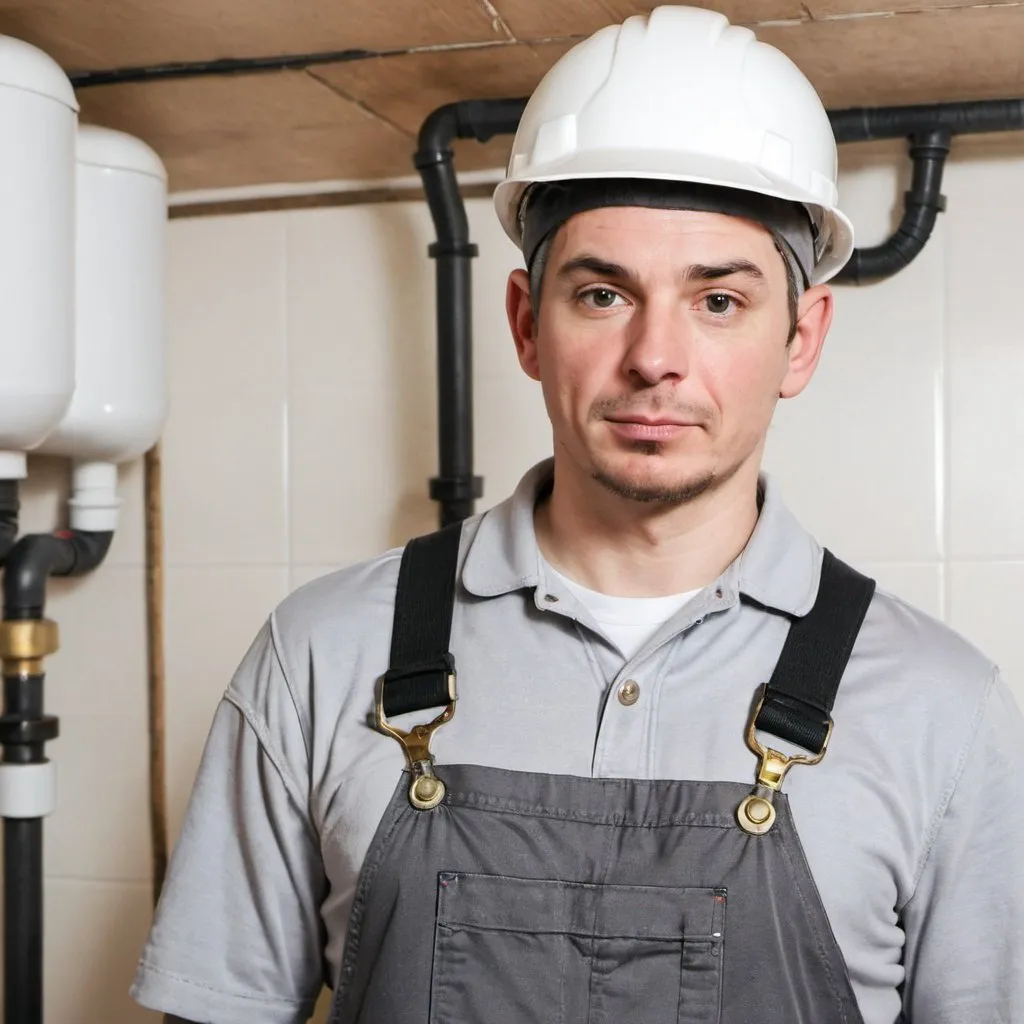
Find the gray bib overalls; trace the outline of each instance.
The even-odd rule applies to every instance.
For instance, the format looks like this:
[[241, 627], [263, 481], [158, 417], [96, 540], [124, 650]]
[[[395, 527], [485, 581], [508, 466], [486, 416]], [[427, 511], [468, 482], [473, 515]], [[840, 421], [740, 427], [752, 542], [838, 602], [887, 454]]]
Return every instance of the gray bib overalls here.
[[[430, 734], [455, 713], [455, 665], [448, 649], [460, 530], [455, 526], [410, 543], [402, 557], [389, 671], [377, 689], [378, 725], [401, 742], [408, 760], [361, 869], [330, 1019], [337, 1024], [863, 1024], [846, 969], [803, 853], [786, 796], [779, 790], [789, 765], [819, 761], [827, 744], [836, 689], [873, 592], [873, 584], [826, 553], [817, 603], [808, 615], [792, 625], [775, 673], [755, 700], [747, 736], [761, 760], [754, 784], [556, 776], [467, 765], [435, 765], [429, 751]], [[386, 717], [442, 705], [445, 710], [430, 724], [402, 733]], [[759, 743], [757, 730], [780, 736], [812, 753], [790, 758]]]

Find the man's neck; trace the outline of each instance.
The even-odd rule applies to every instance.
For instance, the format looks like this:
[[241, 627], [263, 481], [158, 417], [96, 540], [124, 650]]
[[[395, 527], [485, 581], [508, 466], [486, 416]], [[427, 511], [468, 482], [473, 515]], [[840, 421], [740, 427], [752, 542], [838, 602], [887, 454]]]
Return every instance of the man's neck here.
[[610, 595], [630, 597], [663, 596], [698, 589], [714, 581], [743, 550], [757, 522], [758, 509], [756, 470], [741, 470], [727, 482], [684, 504], [667, 509], [650, 506], [616, 496], [591, 480], [578, 487], [572, 473], [556, 479], [551, 495], [537, 506], [534, 517], [538, 544], [545, 558], [561, 572], [586, 587]]

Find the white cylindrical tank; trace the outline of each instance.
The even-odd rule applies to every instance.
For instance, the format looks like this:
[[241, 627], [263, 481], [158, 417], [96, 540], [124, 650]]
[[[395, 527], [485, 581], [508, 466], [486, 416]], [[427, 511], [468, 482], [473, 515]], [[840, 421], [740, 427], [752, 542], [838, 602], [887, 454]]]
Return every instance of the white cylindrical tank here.
[[158, 440], [166, 415], [164, 279], [167, 208], [166, 170], [157, 154], [144, 142], [123, 132], [82, 124], [77, 131], [75, 390], [67, 414], [38, 450], [87, 462], [125, 462], [140, 456]]
[[56, 62], [37, 48], [14, 38], [0, 35], [0, 225], [0, 418], [0, 479], [24, 476], [24, 451], [36, 447], [62, 419], [74, 390], [74, 234], [75, 149], [78, 106], [70, 81]]

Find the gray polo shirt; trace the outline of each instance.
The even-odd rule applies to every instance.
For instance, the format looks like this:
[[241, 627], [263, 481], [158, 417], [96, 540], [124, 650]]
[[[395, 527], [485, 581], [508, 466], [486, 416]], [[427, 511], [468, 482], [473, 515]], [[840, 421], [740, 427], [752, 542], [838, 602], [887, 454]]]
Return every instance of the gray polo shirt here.
[[[216, 714], [163, 895], [132, 991], [143, 1005], [213, 1024], [290, 1024], [306, 1020], [321, 988], [337, 971], [359, 868], [405, 762], [399, 745], [370, 725], [375, 681], [387, 667], [399, 550], [314, 581], [291, 596], [271, 615], [230, 683]], [[834, 707], [834, 739], [821, 765], [793, 768], [785, 785], [814, 878], [850, 972], [866, 1024], [892, 1024], [903, 1008], [912, 1024], [1022, 1024], [1024, 1013], [1024, 721], [993, 664], [949, 629], [882, 591], [872, 602]], [[743, 741], [752, 694], [770, 676], [786, 635], [785, 613], [803, 615], [814, 602], [822, 551], [783, 505], [769, 478], [757, 526], [741, 557], [676, 615], [627, 663], [567, 590], [545, 572], [533, 529], [532, 506], [552, 467], [547, 461], [528, 473], [510, 500], [465, 524], [452, 641], [460, 677], [455, 719], [434, 736], [437, 761], [581, 776], [753, 781], [757, 761]], [[626, 679], [639, 684], [639, 701], [625, 706], [615, 696]]]

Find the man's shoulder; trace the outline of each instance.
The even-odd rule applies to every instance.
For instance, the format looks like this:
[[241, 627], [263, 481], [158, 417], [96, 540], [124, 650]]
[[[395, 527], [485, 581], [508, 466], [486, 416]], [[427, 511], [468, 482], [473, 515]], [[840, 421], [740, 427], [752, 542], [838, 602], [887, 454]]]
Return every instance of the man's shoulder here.
[[[287, 648], [334, 645], [341, 639], [348, 645], [362, 638], [387, 639], [390, 635], [401, 560], [407, 545], [403, 544], [366, 559], [325, 574], [297, 588], [276, 607], [272, 615], [272, 626], [277, 644]], [[480, 517], [476, 516], [462, 523], [461, 561], [479, 525]]]
[[997, 666], [987, 654], [947, 623], [882, 587], [878, 587], [868, 611], [856, 649], [856, 656], [875, 668], [871, 674], [879, 673], [888, 677], [903, 699], [921, 698], [934, 708], [937, 700], [956, 714], [977, 706], [998, 671]]
[[404, 549], [403, 545], [320, 576], [299, 587], [277, 605], [273, 613], [275, 629], [279, 636], [290, 639], [314, 636], [324, 630], [334, 630], [345, 624], [376, 625], [376, 620], [386, 613], [388, 620], [392, 612], [401, 559]]

